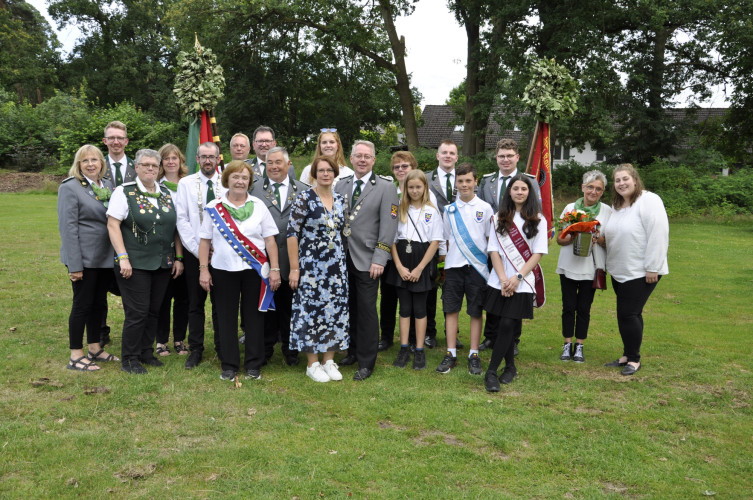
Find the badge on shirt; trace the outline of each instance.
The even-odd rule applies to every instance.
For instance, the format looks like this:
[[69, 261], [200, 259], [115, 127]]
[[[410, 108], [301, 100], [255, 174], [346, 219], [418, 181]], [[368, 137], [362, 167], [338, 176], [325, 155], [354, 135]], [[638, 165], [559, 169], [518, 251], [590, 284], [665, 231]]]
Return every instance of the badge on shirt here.
[[484, 215], [483, 211], [476, 211], [475, 214], [475, 218], [476, 222], [482, 222], [483, 220], [483, 215]]
[[392, 204], [391, 207], [391, 218], [396, 219], [398, 215], [398, 207], [396, 204]]
[[425, 223], [430, 223], [432, 216], [432, 214], [430, 213], [425, 213], [424, 216]]

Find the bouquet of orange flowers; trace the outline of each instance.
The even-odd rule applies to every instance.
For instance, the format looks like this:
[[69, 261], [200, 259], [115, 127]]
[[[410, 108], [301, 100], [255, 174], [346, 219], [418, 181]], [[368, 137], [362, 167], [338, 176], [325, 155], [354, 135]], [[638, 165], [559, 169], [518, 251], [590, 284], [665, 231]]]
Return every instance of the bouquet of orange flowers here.
[[600, 225], [596, 218], [583, 211], [575, 209], [565, 213], [557, 222], [556, 225], [557, 229], [560, 233], [560, 238], [571, 232], [595, 232], [596, 227]]

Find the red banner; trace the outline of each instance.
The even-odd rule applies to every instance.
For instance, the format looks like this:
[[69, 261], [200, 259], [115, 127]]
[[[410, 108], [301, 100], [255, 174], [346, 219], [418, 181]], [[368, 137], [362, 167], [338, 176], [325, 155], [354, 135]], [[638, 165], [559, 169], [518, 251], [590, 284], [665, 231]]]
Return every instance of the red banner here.
[[539, 128], [530, 173], [535, 176], [538, 181], [541, 192], [541, 196], [542, 212], [546, 219], [549, 238], [554, 237], [553, 222], [554, 205], [553, 200], [553, 189], [551, 179], [550, 135], [549, 127], [548, 123], [538, 122]]
[[200, 133], [199, 144], [202, 144], [206, 142], [214, 142], [213, 139], [212, 131], [208, 112], [204, 109], [201, 114], [200, 121], [201, 122], [200, 129]]

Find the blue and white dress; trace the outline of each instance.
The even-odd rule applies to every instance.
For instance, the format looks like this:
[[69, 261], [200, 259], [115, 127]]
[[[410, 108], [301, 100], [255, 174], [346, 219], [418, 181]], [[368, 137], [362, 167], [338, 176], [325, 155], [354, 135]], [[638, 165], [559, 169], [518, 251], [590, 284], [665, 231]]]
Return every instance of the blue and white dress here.
[[349, 344], [348, 284], [345, 251], [341, 234], [344, 224], [344, 198], [334, 192], [333, 210], [328, 212], [312, 188], [299, 195], [291, 209], [287, 233], [287, 237], [298, 237], [300, 277], [298, 288], [294, 291], [290, 333], [290, 349], [311, 353], [345, 350]]

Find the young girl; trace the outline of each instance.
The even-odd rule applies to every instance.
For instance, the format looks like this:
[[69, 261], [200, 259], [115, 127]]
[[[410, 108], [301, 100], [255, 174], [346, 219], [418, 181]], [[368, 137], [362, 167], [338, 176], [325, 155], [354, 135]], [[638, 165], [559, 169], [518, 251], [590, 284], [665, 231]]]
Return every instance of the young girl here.
[[[505, 192], [488, 239], [488, 254], [494, 266], [488, 280], [484, 307], [487, 311], [500, 317], [498, 332], [488, 369], [485, 375], [485, 389], [490, 392], [499, 392], [501, 383], [510, 384], [517, 374], [514, 362], [513, 337], [522, 329], [522, 318], [533, 319], [533, 306], [540, 307], [545, 303], [543, 274], [538, 264], [542, 255], [548, 253], [547, 231], [546, 220], [539, 214], [531, 180], [520, 173], [511, 179]], [[505, 368], [498, 381], [496, 372], [504, 356]]]
[[412, 170], [406, 175], [405, 188], [399, 207], [399, 223], [395, 242], [392, 247], [392, 255], [394, 262], [388, 281], [396, 287], [400, 305], [399, 316], [401, 349], [393, 365], [400, 368], [405, 367], [410, 357], [409, 334], [411, 316], [415, 317], [416, 345], [413, 368], [417, 370], [425, 369], [426, 364], [424, 346], [427, 322], [426, 304], [428, 293], [432, 287], [429, 265], [443, 237], [441, 215], [429, 198], [429, 186], [425, 174], [419, 170]]
[[[339, 173], [335, 179], [335, 183], [342, 178], [354, 174], [353, 170], [346, 166], [342, 144], [339, 136], [335, 128], [323, 128], [319, 134], [316, 147], [315, 158], [323, 156], [331, 156], [335, 161], [339, 168]], [[312, 165], [308, 164], [302, 171], [299, 180], [314, 187], [316, 184], [316, 180], [312, 174]]]

